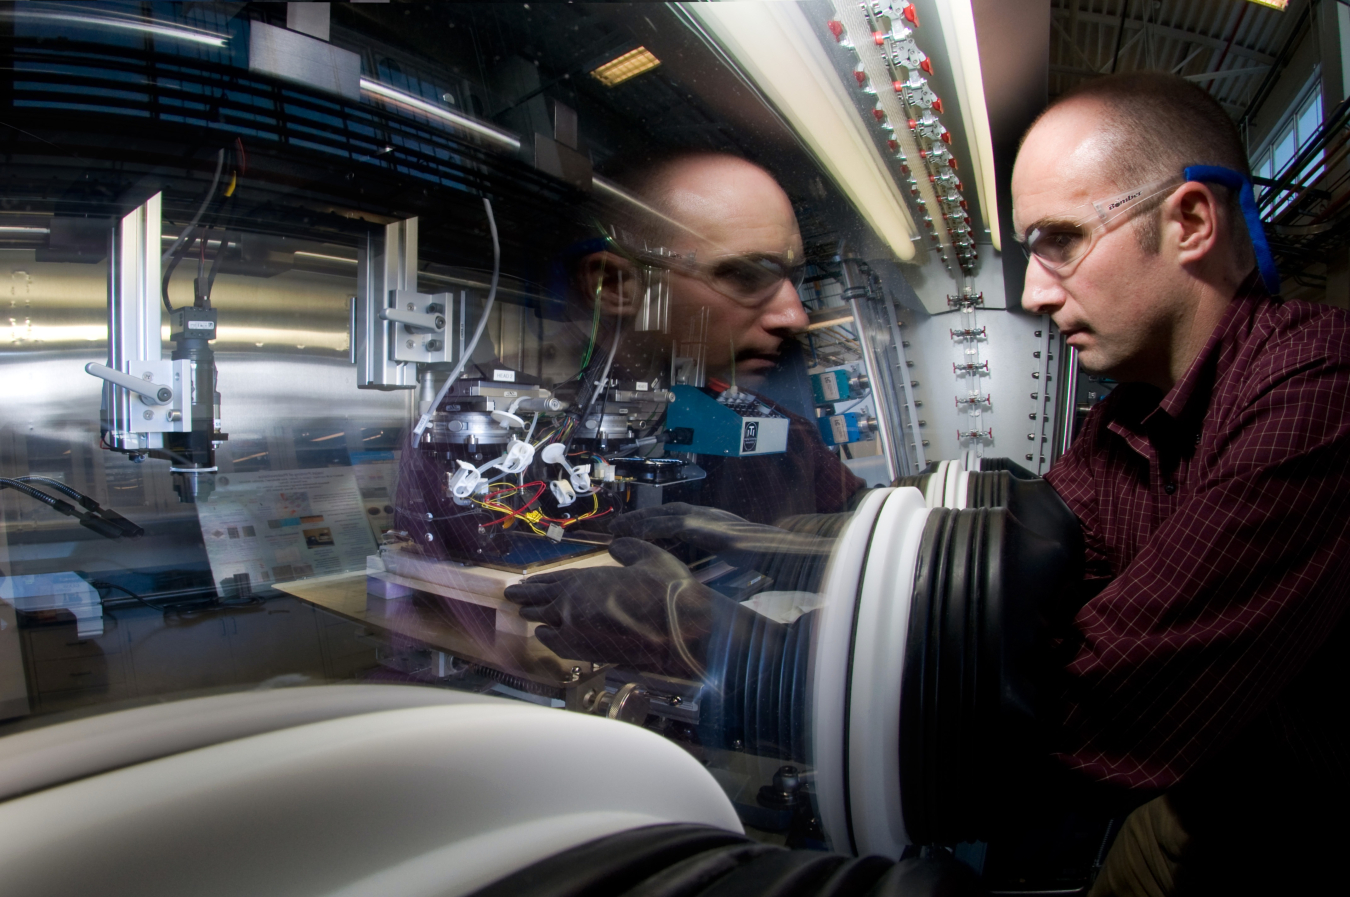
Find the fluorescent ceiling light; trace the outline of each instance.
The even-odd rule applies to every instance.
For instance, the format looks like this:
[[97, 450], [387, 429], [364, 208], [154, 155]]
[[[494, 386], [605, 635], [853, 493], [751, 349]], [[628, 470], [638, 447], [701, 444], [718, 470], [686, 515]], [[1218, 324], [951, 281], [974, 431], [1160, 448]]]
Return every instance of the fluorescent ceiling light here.
[[683, 4], [682, 8], [705, 27], [776, 108], [870, 226], [902, 262], [914, 260], [913, 227], [895, 181], [816, 35], [822, 29], [814, 27], [796, 3], [748, 2]]
[[1001, 241], [991, 132], [984, 90], [978, 43], [971, 0], [943, 0], [937, 7], [956, 86], [966, 142], [974, 169], [974, 178], [985, 223], [988, 227], [993, 248], [1001, 253]]
[[163, 24], [154, 20], [131, 17], [116, 17], [103, 14], [92, 15], [82, 12], [51, 9], [25, 9], [19, 8], [3, 14], [4, 17], [19, 20], [48, 21], [151, 34], [155, 36], [223, 48], [228, 44], [228, 36], [185, 26]]
[[1289, 0], [1250, 0], [1260, 5], [1276, 9], [1282, 11], [1286, 10], [1288, 6]]
[[359, 80], [361, 90], [372, 94], [406, 109], [433, 117], [462, 130], [475, 134], [514, 152], [520, 149], [520, 140], [514, 136], [477, 120], [437, 105], [377, 81], [363, 77]]
[[591, 75], [609, 87], [613, 87], [638, 75], [651, 70], [660, 65], [660, 61], [644, 47], [641, 46], [623, 54], [591, 71]]

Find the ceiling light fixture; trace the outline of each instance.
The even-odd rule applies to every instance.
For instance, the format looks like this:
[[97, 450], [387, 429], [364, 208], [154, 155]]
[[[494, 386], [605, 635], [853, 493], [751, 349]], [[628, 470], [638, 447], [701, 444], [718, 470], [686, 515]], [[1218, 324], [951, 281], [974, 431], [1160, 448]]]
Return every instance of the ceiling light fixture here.
[[1286, 11], [1290, 0], [1249, 0], [1252, 2], [1281, 11]]
[[360, 89], [404, 109], [432, 117], [452, 126], [479, 136], [511, 152], [519, 151], [521, 144], [519, 138], [477, 120], [437, 105], [422, 98], [404, 92], [383, 83], [362, 77], [360, 81]]
[[595, 68], [589, 73], [608, 87], [614, 87], [638, 75], [651, 70], [660, 65], [660, 60], [644, 47], [639, 46]]
[[67, 11], [49, 8], [27, 9], [17, 9], [0, 14], [0, 17], [23, 21], [42, 21], [138, 32], [166, 38], [222, 48], [228, 45], [229, 36], [183, 26], [162, 24], [153, 20], [129, 16], [117, 17], [105, 14], [91, 15], [76, 11], [79, 7], [72, 7]]
[[994, 250], [1001, 252], [1001, 245], [992, 136], [988, 114], [972, 3], [968, 0], [953, 0], [936, 4], [956, 85], [960, 110], [982, 213]]
[[735, 2], [731, 3], [689, 3], [680, 7], [718, 42], [747, 78], [770, 101], [803, 144], [835, 182], [871, 228], [901, 261], [912, 261], [916, 255], [912, 239], [916, 232], [896, 183], [818, 39], [817, 31], [796, 3]]

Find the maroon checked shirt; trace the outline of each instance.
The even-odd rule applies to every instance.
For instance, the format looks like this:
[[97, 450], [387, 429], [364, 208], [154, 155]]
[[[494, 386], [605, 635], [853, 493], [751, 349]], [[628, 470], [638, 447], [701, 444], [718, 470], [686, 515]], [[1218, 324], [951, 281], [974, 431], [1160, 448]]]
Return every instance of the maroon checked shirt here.
[[1350, 649], [1343, 612], [1350, 601], [1350, 319], [1338, 309], [1298, 302], [1275, 302], [1248, 281], [1184, 377], [1165, 395], [1145, 384], [1123, 384], [1092, 410], [1073, 444], [1046, 477], [1082, 521], [1088, 578], [1105, 587], [1076, 611], [1060, 758], [1093, 780], [1144, 789], [1167, 789], [1217, 755], [1246, 749], [1250, 775], [1270, 763], [1303, 770], [1330, 784], [1346, 782]]

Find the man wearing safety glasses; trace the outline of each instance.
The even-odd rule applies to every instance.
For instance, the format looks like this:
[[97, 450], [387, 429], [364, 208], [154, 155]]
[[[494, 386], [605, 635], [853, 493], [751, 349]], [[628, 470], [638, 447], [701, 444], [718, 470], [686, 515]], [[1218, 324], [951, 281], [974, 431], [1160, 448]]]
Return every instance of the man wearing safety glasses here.
[[[791, 200], [770, 173], [749, 161], [723, 154], [691, 152], [637, 164], [621, 178], [651, 212], [619, 239], [610, 239], [581, 260], [580, 291], [600, 308], [602, 324], [621, 319], [626, 329], [615, 364], [642, 379], [669, 380], [672, 343], [701, 343], [708, 386], [756, 391], [777, 366], [792, 337], [809, 324], [798, 291], [804, 272], [803, 245]], [[765, 524], [791, 514], [829, 513], [842, 510], [865, 483], [850, 472], [820, 438], [813, 421], [792, 418], [787, 453], [746, 458], [700, 460], [709, 472], [699, 501]], [[670, 329], [635, 332], [633, 323], [639, 304], [639, 265], [668, 272]]]
[[1194, 84], [1165, 74], [1093, 79], [1049, 108], [1025, 136], [1013, 175], [1014, 224], [1029, 258], [1022, 305], [1053, 318], [1084, 368], [1121, 384], [1091, 412], [1072, 446], [1047, 477], [1083, 523], [1089, 590], [1065, 634], [1064, 716], [1055, 750], [1064, 764], [1089, 781], [1124, 789], [1133, 805], [1092, 894], [1314, 893], [1346, 846], [1345, 814], [1325, 811], [1350, 795], [1346, 606], [1350, 596], [1350, 329], [1341, 311], [1279, 299], [1279, 280], [1256, 213], [1242, 141], [1223, 109]]

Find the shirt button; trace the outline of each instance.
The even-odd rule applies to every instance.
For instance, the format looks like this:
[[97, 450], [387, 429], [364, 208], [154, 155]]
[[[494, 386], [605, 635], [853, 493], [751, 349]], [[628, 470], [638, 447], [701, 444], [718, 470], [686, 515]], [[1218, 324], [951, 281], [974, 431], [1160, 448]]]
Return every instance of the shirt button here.
[[1164, 485], [1164, 490], [1166, 494], [1170, 495], [1175, 493], [1177, 488], [1176, 483], [1170, 482]]

